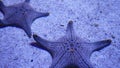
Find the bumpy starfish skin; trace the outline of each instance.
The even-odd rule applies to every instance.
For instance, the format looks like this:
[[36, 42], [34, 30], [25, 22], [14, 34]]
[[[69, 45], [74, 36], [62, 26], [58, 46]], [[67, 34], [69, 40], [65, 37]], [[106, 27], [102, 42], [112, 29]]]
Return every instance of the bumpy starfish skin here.
[[53, 59], [52, 62], [52, 66], [51, 64], [50, 68], [93, 68], [89, 59], [91, 55], [94, 51], [97, 51], [109, 45], [110, 45], [111, 41], [112, 40], [105, 40], [91, 43], [87, 42], [84, 41], [75, 35], [73, 28], [73, 23], [71, 20], [68, 24], [66, 34], [65, 36], [59, 39], [55, 42], [45, 40], [38, 36], [34, 34], [33, 36], [36, 42], [37, 40], [38, 44], [32, 46], [36, 46], [40, 48], [43, 48], [49, 52], [50, 52], [51, 55]]
[[10, 6], [5, 6], [1, 0], [0, 1], [0, 10], [4, 15], [4, 19], [2, 20], [0, 20], [0, 27], [11, 26], [15, 26], [21, 28], [26, 32], [29, 37], [31, 37], [31, 25], [35, 19], [42, 17], [45, 17], [49, 15], [49, 13], [44, 13], [38, 12], [34, 10], [33, 9], [29, 4], [30, 0], [25, 0], [25, 2]]

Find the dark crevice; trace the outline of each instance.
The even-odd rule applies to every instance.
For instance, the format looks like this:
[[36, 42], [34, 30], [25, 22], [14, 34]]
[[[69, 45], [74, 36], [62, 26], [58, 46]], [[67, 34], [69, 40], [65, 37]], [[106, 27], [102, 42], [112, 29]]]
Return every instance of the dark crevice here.
[[78, 68], [80, 67], [74, 64], [70, 64], [68, 65], [67, 65], [63, 68]]

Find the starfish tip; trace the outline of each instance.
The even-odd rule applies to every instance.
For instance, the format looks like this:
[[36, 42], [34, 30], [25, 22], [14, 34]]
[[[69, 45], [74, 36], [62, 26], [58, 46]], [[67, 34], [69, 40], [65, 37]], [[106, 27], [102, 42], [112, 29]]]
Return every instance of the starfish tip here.
[[30, 45], [34, 46], [38, 43], [35, 42], [31, 42], [33, 43], [30, 43]]
[[109, 39], [105, 41], [109, 43], [107, 44], [111, 44], [112, 40], [110, 39]]
[[33, 34], [33, 38], [39, 37], [37, 35], [37, 34]]
[[51, 13], [46, 13], [46, 16], [49, 16], [50, 14]]
[[70, 29], [73, 25], [73, 21], [71, 19], [68, 23], [68, 27], [70, 27]]
[[31, 38], [31, 35], [28, 35], [29, 38]]
[[69, 24], [73, 24], [73, 21], [71, 20], [70, 19]]
[[45, 17], [51, 15], [48, 13], [43, 13], [44, 18]]

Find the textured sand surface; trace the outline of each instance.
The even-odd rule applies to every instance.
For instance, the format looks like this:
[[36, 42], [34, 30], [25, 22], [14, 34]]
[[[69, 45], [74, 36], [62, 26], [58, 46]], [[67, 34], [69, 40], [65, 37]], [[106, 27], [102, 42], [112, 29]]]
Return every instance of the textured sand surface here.
[[[31, 0], [30, 5], [36, 10], [40, 12], [49, 12], [50, 14], [50, 16], [36, 19], [32, 25], [32, 32], [40, 36], [45, 39], [50, 40], [56, 40], [64, 35], [66, 30], [66, 26], [69, 20], [73, 20], [74, 22], [74, 28], [77, 35], [82, 38], [90, 41], [91, 42], [98, 41], [106, 39], [112, 39], [112, 44], [108, 47], [104, 48], [104, 49], [93, 53], [90, 59], [94, 67], [95, 68], [120, 68], [120, 0]], [[15, 27], [8, 27], [0, 29], [0, 68], [49, 68], [50, 64], [52, 63], [52, 59], [49, 53], [48, 52], [41, 49], [36, 48], [30, 45], [31, 42], [34, 42], [33, 38], [29, 39], [26, 34], [23, 30]], [[8, 6], [11, 5], [19, 3], [25, 1], [23, 0], [3, 0], [4, 4]], [[4, 17], [0, 12], [0, 17], [1, 19]]]

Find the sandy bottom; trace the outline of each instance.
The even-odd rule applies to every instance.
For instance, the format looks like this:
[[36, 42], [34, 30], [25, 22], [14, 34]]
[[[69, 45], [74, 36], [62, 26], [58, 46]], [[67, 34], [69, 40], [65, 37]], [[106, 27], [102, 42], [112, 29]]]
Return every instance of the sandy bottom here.
[[[90, 59], [94, 67], [95, 68], [120, 68], [120, 0], [31, 0], [30, 4], [36, 11], [43, 12], [49, 12], [50, 14], [50, 16], [43, 18], [39, 18], [34, 21], [31, 27], [32, 29], [32, 33], [34, 33], [40, 36], [45, 39], [53, 41], [56, 40], [64, 35], [65, 35], [66, 27], [69, 20], [73, 20], [74, 22], [74, 28], [77, 35], [82, 38], [85, 39], [89, 40], [91, 42], [98, 41], [106, 39], [110, 39], [112, 40], [112, 44], [109, 46], [99, 51], [94, 52], [91, 57]], [[49, 68], [52, 62], [52, 59], [49, 53], [48, 52], [41, 49], [36, 48], [30, 45], [31, 42], [35, 42], [33, 38], [28, 38], [25, 32], [21, 29], [14, 27], [7, 27], [5, 28], [1, 28], [0, 31], [0, 68]], [[4, 4], [8, 6], [10, 5], [17, 4], [24, 1], [25, 0], [3, 0]], [[0, 18], [3, 19], [4, 15], [0, 13]]]

